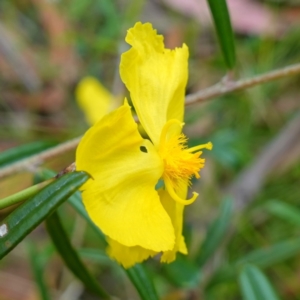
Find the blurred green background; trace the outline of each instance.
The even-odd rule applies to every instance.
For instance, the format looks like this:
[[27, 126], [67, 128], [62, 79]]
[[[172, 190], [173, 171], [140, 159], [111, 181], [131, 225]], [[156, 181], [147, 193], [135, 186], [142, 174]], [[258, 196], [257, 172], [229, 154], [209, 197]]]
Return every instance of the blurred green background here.
[[[172, 265], [160, 265], [155, 259], [146, 263], [161, 299], [262, 299], [245, 297], [244, 275], [252, 271], [244, 266], [249, 262], [259, 267], [267, 277], [280, 299], [300, 299], [300, 126], [299, 75], [276, 81], [187, 107], [185, 130], [191, 145], [212, 140], [215, 149], [205, 153], [206, 165], [201, 174], [201, 178], [193, 187], [200, 195], [196, 203], [186, 209], [184, 230], [189, 250], [188, 257], [180, 256]], [[107, 0], [14, 0], [0, 2], [0, 151], [35, 141], [50, 141], [56, 143], [81, 135], [88, 127], [83, 114], [76, 104], [74, 92], [79, 81], [87, 75], [94, 75], [114, 96], [127, 95], [118, 72], [120, 54], [128, 49], [124, 39], [127, 31], [136, 21], [149, 22], [165, 37], [166, 46], [170, 48], [187, 44], [190, 52], [187, 95], [218, 83], [227, 71], [206, 2], [201, 0], [153, 0], [149, 1]], [[299, 62], [300, 56], [300, 1], [285, 1], [233, 0], [228, 2], [235, 37], [237, 62], [233, 72], [236, 79], [249, 77]], [[34, 257], [38, 257], [47, 286], [53, 299], [93, 299], [64, 267], [47, 236], [44, 227], [40, 226], [8, 256], [0, 262], [0, 300], [13, 299], [41, 299], [37, 288], [28, 254], [28, 243], [34, 243]], [[89, 226], [69, 206], [62, 206], [59, 212], [65, 216], [64, 223], [74, 244], [104, 287], [119, 299], [140, 299], [124, 272], [104, 255], [104, 246]], [[32, 181], [31, 172], [25, 172], [0, 180], [0, 198], [29, 186]], [[74, 150], [48, 161], [46, 166], [59, 172], [74, 161]], [[10, 209], [0, 211], [1, 219], [9, 213]]]

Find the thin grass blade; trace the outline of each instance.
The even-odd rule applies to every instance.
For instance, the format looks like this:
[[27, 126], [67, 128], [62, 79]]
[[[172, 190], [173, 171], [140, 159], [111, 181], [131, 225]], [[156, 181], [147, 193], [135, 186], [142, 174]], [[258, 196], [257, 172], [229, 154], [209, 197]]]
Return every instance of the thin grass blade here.
[[291, 240], [285, 241], [260, 249], [255, 250], [251, 252], [239, 260], [235, 263], [236, 267], [240, 267], [242, 265], [251, 263], [256, 265], [262, 268], [265, 268], [273, 266], [286, 260], [291, 258], [296, 255], [300, 252], [300, 238]]
[[202, 267], [206, 262], [215, 252], [222, 241], [229, 227], [232, 213], [232, 200], [228, 198], [224, 200], [221, 206], [220, 213], [218, 217], [215, 220], [210, 226], [207, 231], [206, 237], [201, 246], [195, 259], [198, 267]]
[[137, 264], [132, 267], [126, 270], [125, 270], [132, 283], [133, 283], [137, 290], [142, 300], [159, 300], [157, 293], [152, 280], [144, 266], [141, 264]]
[[295, 225], [296, 226], [300, 226], [300, 209], [297, 207], [285, 202], [277, 200], [273, 200], [268, 202], [262, 207], [265, 209], [270, 213], [275, 216], [279, 218]]
[[240, 269], [244, 266], [250, 264], [254, 264], [260, 268], [264, 269], [268, 268], [292, 258], [299, 254], [300, 250], [300, 238], [283, 241], [269, 246], [254, 250], [248, 253], [248, 254], [227, 266], [222, 268], [211, 278], [210, 285], [212, 286], [217, 284], [235, 279]]
[[32, 270], [36, 285], [39, 291], [40, 297], [41, 300], [51, 300], [50, 294], [48, 290], [47, 286], [44, 280], [44, 265], [43, 265], [38, 252], [37, 251], [33, 243], [34, 242], [29, 241], [27, 245], [29, 257], [30, 259], [30, 265]]
[[56, 211], [54, 213], [47, 218], [46, 223], [46, 227], [49, 234], [58, 252], [66, 265], [72, 272], [84, 285], [87, 289], [102, 299], [108, 299], [110, 298], [104, 290], [98, 283], [96, 280], [87, 269], [79, 257], [76, 251], [71, 244], [67, 235], [61, 223], [61, 221]]
[[39, 141], [35, 142], [23, 145], [6, 150], [0, 153], [0, 168], [1, 168], [8, 165], [20, 160], [24, 159], [40, 152], [56, 145], [56, 143], [49, 141]]
[[[132, 283], [136, 288], [142, 300], [154, 300], [158, 299], [157, 293], [153, 284], [152, 280], [148, 274], [147, 271], [143, 265], [137, 265], [127, 270], [125, 270], [128, 276]], [[105, 247], [107, 243], [103, 234], [99, 228], [94, 224], [88, 215], [86, 211], [82, 202], [81, 197], [79, 192], [77, 192], [68, 199], [68, 203], [82, 216], [95, 231]], [[48, 179], [54, 176], [56, 174], [50, 170], [44, 170], [40, 175], [44, 179]], [[103, 260], [103, 252], [99, 251], [96, 255], [100, 256], [100, 260], [104, 261]]]
[[243, 299], [248, 300], [279, 300], [278, 296], [267, 278], [256, 266], [252, 265], [246, 265], [242, 271], [239, 278], [239, 281], [243, 296]]
[[224, 58], [227, 68], [231, 69], [235, 66], [236, 58], [235, 44], [233, 32], [231, 24], [229, 12], [227, 6], [226, 0], [207, 0], [212, 15], [216, 30], [219, 42]]

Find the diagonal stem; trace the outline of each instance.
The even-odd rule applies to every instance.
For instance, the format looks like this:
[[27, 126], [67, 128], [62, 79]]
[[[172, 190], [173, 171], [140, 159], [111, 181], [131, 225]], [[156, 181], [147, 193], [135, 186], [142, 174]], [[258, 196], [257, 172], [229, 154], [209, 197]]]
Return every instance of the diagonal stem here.
[[45, 161], [62, 154], [68, 151], [75, 149], [77, 146], [82, 137], [80, 136], [51, 148], [41, 152], [28, 158], [21, 160], [8, 166], [1, 169], [0, 170], [0, 179], [22, 171], [27, 170], [32, 168], [32, 166], [38, 165], [44, 162]]
[[28, 188], [9, 196], [5, 198], [0, 199], [0, 209], [2, 209], [18, 203], [23, 201], [33, 196], [43, 188], [54, 180], [54, 178], [48, 180], [32, 186]]
[[207, 88], [186, 96], [185, 104], [190, 105], [203, 102], [232, 92], [239, 91], [245, 89], [268, 82], [298, 74], [300, 74], [300, 62], [299, 64], [295, 64], [287, 67], [269, 72], [246, 79], [241, 79], [237, 81], [229, 81], [221, 82], [211, 87]]
[[[185, 102], [186, 106], [202, 102], [233, 92], [238, 91], [261, 84], [282, 78], [298, 74], [300, 74], [300, 63], [272, 71], [246, 79], [242, 79], [237, 81], [231, 81], [229, 80], [223, 81], [216, 85], [186, 96]], [[4, 168], [0, 169], [0, 179], [30, 168], [33, 165], [39, 164], [51, 158], [59, 155], [63, 153], [76, 148], [81, 138], [79, 137], [66, 142], [26, 159], [22, 160]]]

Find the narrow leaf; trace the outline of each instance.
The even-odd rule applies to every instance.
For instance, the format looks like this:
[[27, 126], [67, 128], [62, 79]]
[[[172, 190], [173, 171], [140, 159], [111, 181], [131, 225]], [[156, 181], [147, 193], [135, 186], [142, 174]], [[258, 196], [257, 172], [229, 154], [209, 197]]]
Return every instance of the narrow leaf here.
[[153, 284], [153, 282], [151, 278], [142, 264], [137, 264], [135, 265], [129, 269], [125, 270], [132, 283], [133, 283], [137, 290], [142, 300], [159, 300], [156, 290]]
[[[107, 245], [104, 235], [101, 231], [90, 218], [87, 213], [81, 199], [81, 195], [80, 192], [75, 192], [68, 200], [68, 202], [77, 212], [79, 214], [85, 219], [94, 230], [103, 244], [103, 245]], [[53, 171], [48, 169], [44, 169], [38, 173], [35, 174], [35, 183], [40, 182], [52, 178], [57, 174]]]
[[109, 258], [104, 250], [97, 248], [82, 248], [78, 249], [79, 256], [83, 258], [84, 259], [86, 259], [94, 263], [99, 263], [99, 264], [112, 267], [113, 265], [118, 267], [119, 269], [119, 265], [114, 261]]
[[[159, 299], [151, 277], [148, 273], [146, 268], [141, 264], [137, 264], [129, 269], [124, 269], [127, 275], [137, 290], [142, 300], [157, 300]], [[101, 263], [102, 266], [108, 266], [111, 268], [116, 268], [119, 270], [120, 266], [116, 262], [111, 260], [106, 254], [105, 252], [98, 249], [89, 249], [85, 248], [79, 250], [80, 256], [90, 260], [93, 262]]]
[[295, 256], [299, 254], [300, 250], [300, 238], [296, 238], [298, 239], [289, 240], [281, 242], [259, 249], [254, 250], [238, 260], [234, 262], [229, 265], [222, 267], [219, 271], [215, 273], [211, 280], [209, 284], [212, 286], [229, 280], [233, 280], [240, 269], [245, 265], [254, 264], [263, 269], [271, 267]]
[[199, 283], [202, 274], [200, 268], [199, 268], [192, 262], [187, 258], [189, 257], [179, 254], [178, 254], [175, 261], [169, 264], [166, 264], [162, 266], [162, 268], [165, 272], [168, 279], [175, 285], [179, 287], [184, 287], [195, 288]]
[[55, 145], [56, 143], [49, 141], [37, 141], [39, 142], [35, 142], [28, 144], [23, 145], [9, 149], [0, 153], [0, 167], [3, 167], [13, 163], [17, 161], [31, 156]]
[[245, 266], [240, 275], [239, 280], [240, 285], [242, 292], [244, 300], [277, 300], [279, 299], [270, 283], [266, 277], [256, 266], [252, 265]]
[[290, 240], [271, 245], [271, 246], [260, 249], [255, 250], [251, 252], [239, 260], [235, 264], [237, 268], [243, 264], [247, 264], [249, 263], [257, 265], [262, 268], [270, 267], [281, 262], [290, 258], [296, 255], [300, 252], [300, 238]]
[[8, 253], [26, 236], [51, 213], [62, 203], [68, 199], [89, 177], [85, 172], [75, 172], [73, 173], [67, 174], [47, 186], [43, 189], [31, 199], [28, 200], [14, 211], [7, 217], [2, 222], [0, 226], [0, 259], [4, 257]]
[[280, 218], [286, 221], [295, 225], [300, 226], [300, 210], [299, 208], [287, 203], [280, 201], [276, 200], [272, 200], [267, 203], [264, 207], [267, 211]]
[[226, 64], [229, 69], [232, 69], [235, 65], [236, 60], [235, 47], [234, 37], [231, 24], [229, 12], [227, 7], [226, 0], [207, 0], [214, 22], [219, 42]]
[[221, 210], [219, 215], [215, 221], [211, 224], [207, 231], [206, 237], [201, 246], [196, 257], [196, 262], [198, 267], [202, 267], [205, 263], [215, 252], [222, 241], [227, 230], [228, 230], [230, 223], [232, 211], [232, 203], [231, 199], [227, 199], [223, 201], [221, 206]]
[[101, 287], [87, 269], [83, 263], [80, 259], [77, 253], [71, 244], [67, 235], [62, 225], [58, 214], [55, 212], [47, 218], [46, 223], [47, 230], [55, 246], [61, 257], [67, 266], [72, 272], [85, 286], [89, 290], [102, 299], [109, 299], [109, 297], [105, 291]]
[[[146, 270], [142, 264], [139, 264], [127, 270], [125, 270], [130, 280], [137, 290], [142, 300], [157, 300], [159, 299], [152, 281]], [[82, 217], [86, 219], [89, 224], [90, 224], [104, 244], [106, 245], [107, 243], [103, 234], [97, 226], [92, 222], [87, 213], [81, 201], [80, 193], [75, 193], [68, 201]], [[93, 251], [94, 257], [97, 257], [103, 264], [104, 255], [101, 251], [97, 251], [97, 256]], [[106, 260], [108, 259], [106, 255]], [[91, 252], [88, 253], [91, 255]], [[86, 254], [87, 252], [83, 253]]]
[[[157, 294], [152, 281], [144, 267], [141, 265], [137, 265], [127, 270], [125, 270], [128, 276], [132, 283], [136, 288], [142, 300], [154, 300], [158, 299]], [[105, 246], [107, 243], [103, 234], [99, 228], [94, 224], [88, 215], [82, 203], [81, 196], [79, 192], [77, 192], [68, 199], [68, 201], [73, 207], [88, 223], [94, 230]], [[96, 254], [93, 250], [91, 251], [84, 250], [86, 251], [81, 250], [82, 255], [92, 255], [94, 260], [95, 258], [102, 263], [108, 264], [104, 260], [103, 256], [106, 255], [99, 249]], [[44, 179], [48, 179], [54, 176], [56, 174], [50, 170], [43, 170], [42, 174], [39, 175]], [[109, 258], [106, 256], [107, 260]]]
[[4, 198], [0, 199], [0, 209], [2, 209], [10, 206], [24, 201], [32, 197], [38, 193], [44, 187], [50, 184], [54, 179], [54, 177], [52, 180], [48, 180], [40, 183], [36, 185], [31, 186], [25, 189], [11, 195]]
[[49, 300], [51, 299], [46, 285], [44, 279], [44, 265], [43, 265], [38, 252], [37, 251], [33, 243], [34, 242], [29, 242], [28, 245], [28, 251], [30, 260], [30, 264], [33, 272], [34, 279], [40, 294], [40, 299], [43, 300]]

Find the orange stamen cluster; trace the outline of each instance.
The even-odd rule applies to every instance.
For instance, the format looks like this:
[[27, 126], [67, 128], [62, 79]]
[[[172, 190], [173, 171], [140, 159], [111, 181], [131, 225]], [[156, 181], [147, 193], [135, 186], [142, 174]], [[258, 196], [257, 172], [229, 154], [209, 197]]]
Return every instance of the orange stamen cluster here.
[[166, 141], [164, 146], [161, 150], [161, 156], [164, 162], [164, 172], [163, 177], [168, 177], [172, 182], [175, 188], [177, 187], [180, 181], [188, 182], [189, 186], [193, 176], [199, 179], [199, 170], [204, 167], [205, 159], [201, 158], [200, 159], [201, 151], [194, 153], [189, 152], [187, 148], [187, 139], [185, 135], [181, 133], [180, 135], [172, 137]]
[[[202, 151], [197, 151], [204, 148], [211, 150], [213, 145], [209, 142], [209, 143], [190, 148], [187, 148], [187, 138], [181, 131], [182, 124], [176, 120], [172, 120], [167, 123], [163, 129], [160, 142], [159, 151], [161, 157], [164, 163], [164, 169], [163, 176], [166, 188], [173, 199], [176, 201], [186, 205], [192, 203], [197, 198], [198, 194], [196, 192], [191, 199], [185, 200], [181, 199], [175, 192], [178, 188], [181, 182], [190, 185], [192, 177], [200, 178], [199, 170], [204, 167], [205, 159], [199, 157], [202, 153]], [[174, 131], [174, 125], [180, 128], [180, 130]]]

